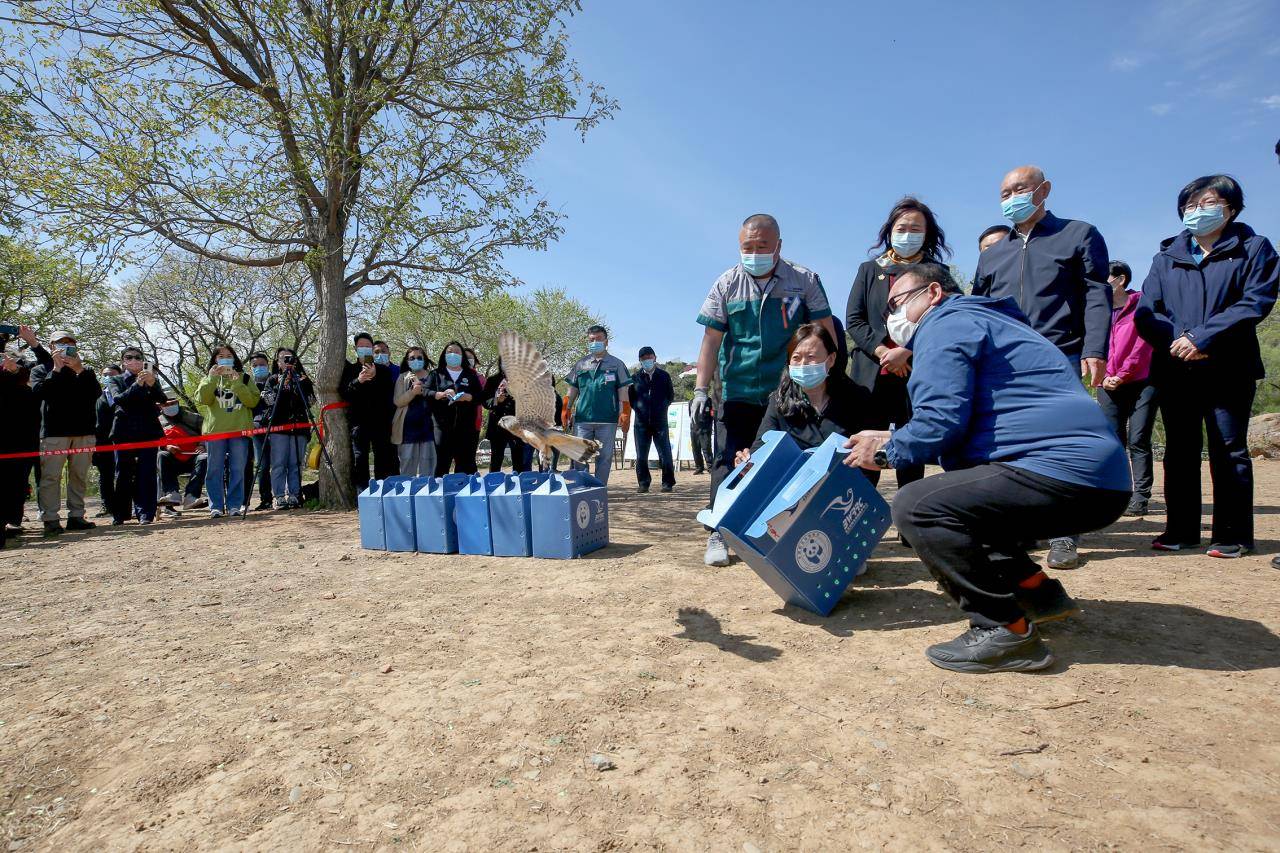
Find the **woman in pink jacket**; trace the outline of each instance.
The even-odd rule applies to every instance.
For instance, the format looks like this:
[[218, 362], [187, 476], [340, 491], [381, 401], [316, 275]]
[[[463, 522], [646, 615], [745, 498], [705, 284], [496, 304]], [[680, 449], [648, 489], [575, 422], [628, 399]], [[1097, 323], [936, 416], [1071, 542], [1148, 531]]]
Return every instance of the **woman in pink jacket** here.
[[1142, 293], [1126, 291], [1132, 277], [1130, 267], [1122, 261], [1111, 261], [1108, 281], [1113, 288], [1113, 310], [1106, 375], [1097, 395], [1099, 403], [1128, 452], [1133, 476], [1133, 495], [1125, 514], [1129, 516], [1142, 516], [1146, 514], [1153, 484], [1153, 462], [1151, 441], [1157, 410], [1154, 386], [1147, 380], [1153, 352], [1151, 345], [1138, 335], [1134, 325], [1134, 314]]

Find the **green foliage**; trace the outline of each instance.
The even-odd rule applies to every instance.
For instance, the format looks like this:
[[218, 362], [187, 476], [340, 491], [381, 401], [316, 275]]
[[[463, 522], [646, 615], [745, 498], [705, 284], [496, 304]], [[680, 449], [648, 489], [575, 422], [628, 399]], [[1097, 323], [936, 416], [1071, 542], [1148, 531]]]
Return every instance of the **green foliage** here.
[[70, 325], [79, 315], [85, 301], [95, 290], [94, 282], [84, 275], [72, 258], [54, 251], [42, 249], [16, 238], [0, 235], [0, 323], [27, 324], [39, 331], [50, 331], [53, 325]]
[[1259, 327], [1258, 332], [1266, 375], [1263, 381], [1259, 384], [1252, 411], [1253, 414], [1280, 411], [1280, 314], [1274, 311]]
[[390, 300], [379, 314], [362, 318], [370, 331], [376, 330], [391, 346], [396, 359], [411, 345], [423, 347], [434, 362], [449, 340], [458, 340], [476, 351], [481, 368], [487, 372], [496, 369], [498, 338], [503, 331], [517, 331], [537, 347], [556, 376], [563, 377], [575, 361], [585, 354], [585, 330], [590, 325], [603, 322], [603, 317], [584, 303], [568, 295], [563, 288], [543, 287], [524, 295], [499, 290], [477, 298], [437, 299], [427, 303], [418, 303], [401, 298]]

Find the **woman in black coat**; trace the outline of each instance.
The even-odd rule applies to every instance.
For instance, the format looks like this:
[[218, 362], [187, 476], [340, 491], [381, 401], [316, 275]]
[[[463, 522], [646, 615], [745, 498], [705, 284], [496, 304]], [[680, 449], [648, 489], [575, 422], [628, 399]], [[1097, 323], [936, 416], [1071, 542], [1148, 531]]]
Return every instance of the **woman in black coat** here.
[[[162, 438], [164, 433], [159, 420], [159, 408], [167, 399], [139, 348], [131, 347], [122, 351], [121, 358], [122, 374], [110, 379], [110, 392], [114, 413], [110, 438], [113, 443], [141, 442]], [[116, 451], [115, 505], [111, 508], [114, 525], [122, 525], [131, 515], [136, 515], [141, 524], [150, 524], [154, 520], [157, 506], [157, 447]]]
[[[0, 410], [4, 413], [5, 423], [0, 432], [0, 453], [22, 453], [38, 451], [41, 419], [39, 404], [29, 383], [30, 375], [29, 366], [6, 351], [0, 371]], [[30, 477], [36, 458], [28, 458], [0, 460], [0, 549], [4, 546], [6, 526], [20, 528], [23, 518]]]
[[508, 415], [515, 416], [516, 402], [508, 392], [506, 378], [499, 358], [497, 372], [485, 378], [483, 406], [489, 412], [485, 435], [490, 443], [490, 473], [501, 471], [504, 453], [509, 447], [514, 473], [528, 471], [528, 456], [525, 443], [501, 426], [500, 419]]
[[464, 361], [464, 348], [458, 341], [451, 341], [441, 352], [437, 367], [429, 376], [426, 393], [436, 402], [432, 407], [435, 424], [435, 440], [437, 455], [436, 476], [443, 476], [449, 473], [451, 465], [456, 473], [474, 474], [477, 470], [476, 453], [479, 441], [477, 413], [482, 397], [482, 380]]
[[[870, 396], [868, 428], [882, 430], [894, 425], [900, 427], [911, 419], [911, 405], [906, 390], [911, 368], [911, 352], [894, 344], [887, 333], [886, 314], [888, 293], [902, 267], [921, 262], [940, 262], [952, 253], [945, 241], [945, 235], [930, 208], [918, 199], [908, 196], [896, 203], [879, 231], [878, 241], [870, 250], [878, 256], [860, 264], [848, 299], [845, 324], [850, 347], [849, 377]], [[923, 466], [896, 469], [898, 488], [923, 477]]]

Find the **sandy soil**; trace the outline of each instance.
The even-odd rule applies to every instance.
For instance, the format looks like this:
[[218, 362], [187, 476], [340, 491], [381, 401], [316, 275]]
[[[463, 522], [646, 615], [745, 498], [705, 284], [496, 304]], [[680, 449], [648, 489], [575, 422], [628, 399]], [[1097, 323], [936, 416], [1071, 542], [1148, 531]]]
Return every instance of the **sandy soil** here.
[[1259, 556], [1233, 562], [1146, 551], [1162, 517], [1126, 520], [1083, 541], [1090, 562], [1064, 579], [1087, 613], [1046, 632], [1060, 662], [1046, 674], [971, 677], [933, 669], [921, 655], [926, 644], [955, 636], [963, 624], [908, 550], [883, 544], [869, 571], [826, 620], [788, 608], [744, 565], [713, 571], [700, 566], [704, 540], [693, 520], [707, 482], [685, 474], [675, 496], [631, 494], [631, 472], [614, 473], [613, 545], [587, 559], [567, 562], [367, 553], [358, 548], [354, 514], [272, 513], [231, 522], [199, 518], [39, 541], [32, 521], [25, 544], [0, 556], [0, 826], [9, 850], [519, 849], [830, 850], [866, 848], [980, 850], [1009, 845], [1051, 849], [1277, 849], [1280, 845], [1280, 574], [1268, 565], [1280, 542], [1280, 462], [1258, 465]]

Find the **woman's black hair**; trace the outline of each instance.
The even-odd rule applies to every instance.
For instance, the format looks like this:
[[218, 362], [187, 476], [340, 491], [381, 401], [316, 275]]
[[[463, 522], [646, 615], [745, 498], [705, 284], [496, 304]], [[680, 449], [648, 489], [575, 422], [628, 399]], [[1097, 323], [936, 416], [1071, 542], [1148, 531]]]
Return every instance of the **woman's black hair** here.
[[291, 348], [282, 346], [276, 349], [273, 356], [270, 360], [271, 374], [277, 374], [280, 372], [279, 363], [279, 357], [282, 352], [286, 352], [293, 356], [295, 369], [295, 373], [306, 373], [300, 360], [297, 356], [296, 351]]
[[495, 380], [499, 382], [506, 378], [504, 368], [503, 368], [501, 356], [499, 356], [496, 362], [496, 365], [494, 373], [487, 377], [485, 381], [486, 389], [490, 383]]
[[[799, 343], [811, 337], [818, 337], [829, 356], [838, 354], [837, 344], [825, 327], [817, 323], [805, 323], [798, 327], [787, 345], [787, 356], [778, 387], [774, 392], [778, 411], [784, 418], [802, 414], [817, 414], [803, 388], [790, 377], [789, 366], [791, 357]], [[829, 373], [828, 382], [834, 377], [835, 373]]]
[[1179, 193], [1177, 203], [1177, 215], [1181, 220], [1186, 206], [1191, 199], [1210, 189], [1215, 191], [1226, 203], [1232, 211], [1230, 221], [1234, 221], [1245, 207], [1243, 190], [1240, 185], [1233, 177], [1223, 174], [1198, 177], [1186, 185]]
[[413, 345], [406, 348], [400, 366], [402, 372], [411, 370], [408, 363], [410, 352], [417, 350], [422, 353], [424, 364], [424, 369], [431, 370], [434, 366], [425, 349], [419, 346]]
[[1109, 272], [1110, 276], [1119, 277], [1123, 277], [1126, 285], [1130, 284], [1133, 280], [1131, 268], [1127, 263], [1117, 260], [1112, 260], [1109, 265]]
[[479, 366], [479, 359], [478, 355], [474, 349], [470, 347], [464, 347], [463, 352], [464, 360], [469, 358], [474, 359], [476, 363], [475, 367], [474, 367], [468, 363], [465, 365], [474, 369]]
[[232, 355], [235, 370], [239, 371], [243, 371], [243, 363], [233, 347], [229, 344], [224, 342], [220, 342], [211, 347], [209, 362], [205, 369], [209, 369], [217, 365], [217, 355], [220, 350], [225, 349], [229, 351]]
[[926, 261], [939, 261], [952, 255], [952, 251], [946, 242], [944, 233], [932, 211], [926, 204], [912, 196], [905, 196], [894, 205], [879, 232], [877, 242], [868, 251], [873, 254], [879, 254], [890, 249], [893, 227], [897, 219], [905, 213], [914, 211], [920, 213], [925, 221], [925, 236], [922, 248], [922, 259]]
[[466, 349], [458, 340], [451, 340], [445, 344], [441, 351], [436, 369], [437, 371], [442, 372], [447, 371], [446, 355], [450, 346], [457, 346], [463, 356], [463, 362], [459, 367], [464, 370], [471, 369], [467, 363], [465, 357]]

